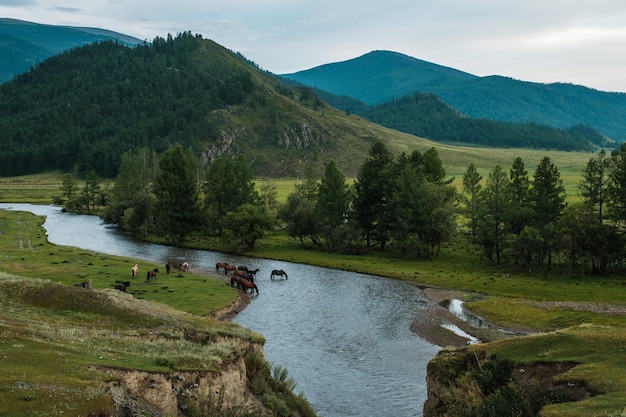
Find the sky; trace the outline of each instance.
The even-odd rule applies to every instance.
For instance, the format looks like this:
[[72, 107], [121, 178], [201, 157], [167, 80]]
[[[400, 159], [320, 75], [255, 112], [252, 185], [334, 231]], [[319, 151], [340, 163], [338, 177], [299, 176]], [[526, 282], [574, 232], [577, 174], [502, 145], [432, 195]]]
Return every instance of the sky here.
[[626, 92], [626, 1], [620, 0], [281, 0], [0, 0], [0, 17], [45, 24], [102, 28], [147, 40], [188, 31], [213, 41], [248, 58], [264, 69], [276, 74], [291, 73], [330, 63], [352, 59], [375, 50], [389, 50], [479, 76], [500, 75], [520, 80], [543, 83], [563, 82], [581, 85], [604, 91]]

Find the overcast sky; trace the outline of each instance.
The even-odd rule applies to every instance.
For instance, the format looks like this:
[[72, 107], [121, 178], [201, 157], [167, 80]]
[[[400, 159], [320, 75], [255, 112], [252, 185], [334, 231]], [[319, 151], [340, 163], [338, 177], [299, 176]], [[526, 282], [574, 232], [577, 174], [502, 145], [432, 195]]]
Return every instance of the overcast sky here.
[[390, 50], [480, 76], [497, 74], [535, 83], [568, 82], [607, 91], [626, 92], [626, 0], [618, 0], [294, 0], [0, 0], [0, 16], [46, 24], [96, 27], [111, 30], [146, 40], [187, 31], [213, 40], [227, 48], [241, 53], [264, 69], [277, 74], [294, 72], [333, 62], [349, 60], [374, 50]]

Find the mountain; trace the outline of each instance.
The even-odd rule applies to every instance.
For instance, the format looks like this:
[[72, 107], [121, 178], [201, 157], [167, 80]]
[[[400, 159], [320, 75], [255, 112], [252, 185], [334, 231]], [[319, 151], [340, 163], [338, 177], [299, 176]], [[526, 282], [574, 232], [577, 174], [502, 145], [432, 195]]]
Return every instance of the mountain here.
[[75, 47], [106, 40], [116, 40], [127, 45], [136, 45], [143, 41], [133, 37], [110, 31], [96, 28], [47, 25], [6, 18], [0, 18], [0, 48], [2, 52], [0, 60], [0, 83], [11, 80], [14, 75], [24, 73], [32, 67], [49, 57]]
[[337, 110], [325, 104], [308, 88], [288, 87], [275, 76], [260, 70], [242, 57], [201, 36], [184, 33], [175, 37], [161, 38], [131, 47], [110, 40], [74, 48], [46, 59], [31, 70], [17, 76], [0, 86], [0, 176], [11, 176], [55, 170], [83, 174], [93, 169], [102, 177], [111, 178], [117, 174], [122, 153], [146, 147], [160, 154], [176, 143], [193, 150], [206, 163], [220, 156], [243, 154], [257, 176], [280, 177], [301, 177], [309, 167], [319, 174], [323, 172], [325, 163], [332, 159], [346, 175], [354, 176], [374, 141], [386, 141], [392, 150], [425, 149], [433, 144], [422, 139], [390, 130]]
[[582, 86], [563, 83], [544, 84], [527, 82], [501, 76], [480, 77], [390, 51], [374, 51], [357, 58], [341, 62], [323, 65], [307, 70], [289, 74], [282, 74], [281, 77], [337, 95], [350, 97], [371, 105], [379, 104], [417, 93], [432, 93], [465, 116], [506, 122], [543, 124], [562, 129], [577, 125], [588, 125], [618, 142], [626, 141], [626, 93], [603, 92]]

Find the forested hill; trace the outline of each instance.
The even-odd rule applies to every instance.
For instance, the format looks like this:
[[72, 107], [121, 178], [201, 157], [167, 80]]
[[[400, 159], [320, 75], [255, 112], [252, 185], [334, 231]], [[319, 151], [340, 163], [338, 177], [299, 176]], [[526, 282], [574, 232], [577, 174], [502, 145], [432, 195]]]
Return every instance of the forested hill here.
[[0, 42], [2, 53], [0, 57], [0, 83], [11, 80], [14, 75], [26, 72], [33, 66], [49, 57], [60, 53], [71, 48], [106, 40], [115, 40], [128, 45], [135, 45], [141, 42], [139, 39], [126, 35], [106, 30], [94, 28], [47, 25], [6, 18], [0, 18]]
[[378, 104], [411, 95], [417, 92], [432, 93], [465, 116], [500, 121], [542, 124], [562, 129], [577, 125], [588, 125], [620, 143], [626, 140], [626, 93], [603, 92], [585, 87], [565, 83], [545, 84], [526, 82], [502, 76], [480, 77], [390, 51], [375, 51], [351, 60], [324, 65], [295, 73], [281, 75], [285, 78], [341, 96], [351, 97], [371, 105]]
[[327, 106], [308, 89], [287, 87], [274, 76], [263, 72], [240, 56], [201, 36], [182, 33], [175, 37], [159, 38], [132, 48], [111, 40], [75, 48], [49, 58], [31, 70], [0, 86], [0, 176], [11, 176], [53, 170], [83, 174], [93, 169], [102, 177], [115, 177], [122, 154], [132, 149], [149, 148], [160, 154], [175, 143], [191, 149], [205, 161], [227, 154], [244, 154], [256, 175], [300, 177], [310, 166], [317, 173], [323, 172], [324, 164], [332, 158], [346, 175], [355, 175], [358, 166], [366, 157], [372, 142], [398, 136], [416, 142], [420, 139], [383, 128]]
[[533, 123], [518, 123], [469, 118], [464, 116], [431, 93], [417, 93], [384, 103], [371, 106], [342, 97], [333, 96], [320, 90], [315, 90], [322, 98], [339, 109], [346, 109], [375, 123], [404, 132], [439, 142], [469, 144], [477, 146], [546, 149], [572, 151], [591, 151], [599, 147], [611, 148], [615, 144], [599, 132], [589, 126], [579, 125], [565, 129], [561, 129]]

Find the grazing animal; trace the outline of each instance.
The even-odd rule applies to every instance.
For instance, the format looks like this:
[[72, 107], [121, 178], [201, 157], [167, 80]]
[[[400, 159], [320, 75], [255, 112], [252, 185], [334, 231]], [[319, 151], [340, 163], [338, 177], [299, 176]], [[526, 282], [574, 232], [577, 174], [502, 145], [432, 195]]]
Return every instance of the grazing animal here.
[[228, 263], [224, 262], [217, 262], [216, 265], [216, 272], [219, 272], [221, 268], [222, 269], [224, 270], [224, 273], [226, 273], [226, 268], [228, 265]]
[[188, 271], [189, 270], [189, 266], [188, 262], [184, 262], [179, 265], [179, 271], [184, 272]]
[[233, 275], [231, 279], [231, 286], [235, 286], [236, 283], [237, 288], [242, 290], [245, 292], [249, 289], [250, 289], [252, 294], [254, 294], [254, 290], [258, 296], [259, 292], [258, 287], [252, 282], [247, 279], [244, 278], [236, 275]]
[[235, 273], [233, 272], [237, 270], [237, 269], [235, 265], [226, 265], [225, 268], [225, 274], [227, 275], [231, 275]]
[[135, 264], [131, 269], [131, 276], [134, 278], [138, 276], [138, 270], [139, 272], [138, 264]]
[[87, 289], [92, 289], [92, 279], [89, 279], [88, 281], [77, 284], [74, 284], [74, 286]]
[[272, 270], [271, 274], [270, 279], [274, 280], [275, 278], [275, 276], [279, 276], [283, 277], [283, 275], [285, 279], [288, 279], [288, 276], [286, 272], [282, 270]]
[[147, 282], [156, 281], [157, 277], [157, 273], [159, 273], [159, 272], [158, 268], [154, 268], [153, 270], [147, 272], [146, 281]]
[[252, 282], [254, 282], [255, 275], [251, 273], [244, 270], [237, 270], [233, 272], [233, 276], [240, 277], [248, 280]]
[[126, 292], [126, 290], [131, 284], [130, 282], [126, 281], [125, 282], [117, 281], [115, 287], [113, 287], [117, 290], [124, 292]]
[[169, 274], [170, 274], [171, 269], [171, 265], [169, 262], [165, 264], [166, 269], [166, 273]]

